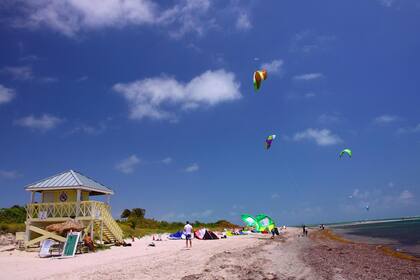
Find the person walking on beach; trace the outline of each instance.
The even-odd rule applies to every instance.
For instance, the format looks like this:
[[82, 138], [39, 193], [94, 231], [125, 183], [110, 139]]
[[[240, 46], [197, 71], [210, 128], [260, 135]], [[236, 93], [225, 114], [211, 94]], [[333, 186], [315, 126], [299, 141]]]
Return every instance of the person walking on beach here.
[[305, 236], [307, 231], [306, 230], [306, 226], [304, 225], [302, 226], [303, 232], [303, 236]]
[[193, 229], [192, 224], [191, 226], [187, 220], [185, 227], [184, 225], [184, 232], [186, 239], [186, 248], [188, 248], [188, 244], [190, 244], [190, 248], [192, 248], [192, 235]]

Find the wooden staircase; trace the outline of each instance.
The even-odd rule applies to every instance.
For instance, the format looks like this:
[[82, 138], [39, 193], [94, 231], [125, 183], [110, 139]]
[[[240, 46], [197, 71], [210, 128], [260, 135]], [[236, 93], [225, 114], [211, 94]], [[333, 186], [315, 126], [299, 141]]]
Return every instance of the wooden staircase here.
[[95, 232], [100, 233], [102, 230], [102, 241], [105, 241], [110, 243], [121, 242], [123, 241], [123, 233], [121, 229], [117, 223], [112, 216], [111, 213], [109, 206], [106, 205], [102, 205], [104, 206], [100, 208], [100, 219], [96, 219], [94, 220], [94, 224]]
[[113, 218], [108, 208], [106, 207], [102, 207], [101, 212], [101, 219], [95, 220], [94, 222], [95, 228], [95, 232], [101, 232], [102, 229], [102, 232], [104, 241], [111, 242], [109, 243], [122, 242], [123, 240], [123, 233], [121, 229], [117, 223]]

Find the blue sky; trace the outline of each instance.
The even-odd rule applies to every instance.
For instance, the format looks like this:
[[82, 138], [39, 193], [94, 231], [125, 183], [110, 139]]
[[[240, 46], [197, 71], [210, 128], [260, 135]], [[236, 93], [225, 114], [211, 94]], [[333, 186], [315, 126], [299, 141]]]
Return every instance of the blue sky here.
[[[26, 184], [69, 169], [75, 169], [113, 188], [116, 194], [111, 198], [115, 217], [125, 208], [144, 207], [149, 217], [171, 220], [214, 220], [223, 218], [238, 222], [240, 213], [268, 213], [280, 224], [309, 223], [392, 217], [420, 214], [420, 75], [420, 35], [420, 4], [413, 0], [303, 1], [194, 1], [120, 1], [116, 0], [98, 1], [8, 1], [0, 4], [0, 31], [0, 207], [26, 203], [30, 196], [23, 189]], [[263, 67], [268, 69], [268, 77], [257, 94], [253, 91], [252, 72]], [[278, 135], [270, 151], [264, 151], [264, 138], [272, 133]], [[338, 152], [347, 147], [353, 150], [353, 158], [338, 160]], [[370, 205], [370, 212], [364, 210], [365, 205]]]

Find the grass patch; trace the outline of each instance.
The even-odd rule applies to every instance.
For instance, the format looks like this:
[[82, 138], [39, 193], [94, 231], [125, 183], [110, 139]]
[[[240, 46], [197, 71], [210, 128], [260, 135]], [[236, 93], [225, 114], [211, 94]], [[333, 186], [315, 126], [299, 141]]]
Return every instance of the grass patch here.
[[21, 232], [26, 230], [26, 227], [24, 223], [0, 223], [0, 233], [11, 233], [15, 234], [17, 232]]
[[[117, 221], [124, 234], [124, 238], [127, 238], [131, 236], [142, 237], [147, 235], [169, 233], [173, 233], [183, 229], [184, 225], [183, 223], [170, 223], [162, 221], [154, 221], [153, 219], [151, 223], [149, 219], [145, 219], [144, 218], [145, 222], [139, 221], [133, 229], [133, 224], [128, 221]], [[226, 229], [237, 228], [238, 226], [226, 221], [221, 220], [215, 223], [203, 223], [197, 222], [193, 224], [194, 229], [202, 228], [206, 228], [212, 231], [223, 231], [226, 227]]]

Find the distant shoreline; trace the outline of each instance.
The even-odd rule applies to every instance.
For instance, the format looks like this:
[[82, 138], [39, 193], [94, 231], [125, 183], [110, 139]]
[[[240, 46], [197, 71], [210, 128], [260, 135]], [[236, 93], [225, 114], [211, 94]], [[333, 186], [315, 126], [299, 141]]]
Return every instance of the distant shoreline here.
[[356, 221], [347, 222], [335, 223], [325, 224], [325, 226], [332, 228], [337, 227], [348, 226], [366, 224], [375, 224], [379, 223], [398, 222], [403, 221], [420, 220], [420, 216], [415, 216], [417, 217], [411, 217], [403, 218], [405, 217], [400, 218], [376, 220]]
[[411, 217], [412, 218], [382, 220], [378, 221], [370, 221], [354, 223], [341, 224], [327, 227], [333, 234], [354, 243], [366, 244], [378, 246], [385, 246], [396, 252], [401, 253], [420, 258], [420, 248], [419, 243], [420, 239], [417, 233], [420, 225], [420, 219]]

